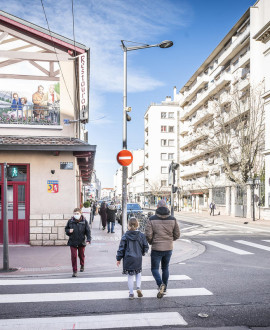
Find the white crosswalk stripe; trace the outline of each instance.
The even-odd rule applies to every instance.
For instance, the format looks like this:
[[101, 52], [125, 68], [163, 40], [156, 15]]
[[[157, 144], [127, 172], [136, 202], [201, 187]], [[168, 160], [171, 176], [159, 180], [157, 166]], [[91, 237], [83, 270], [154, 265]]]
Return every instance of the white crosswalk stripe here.
[[[79, 316], [59, 317], [47, 317], [43, 314], [43, 318], [26, 318], [0, 319], [0, 329], [25, 330], [32, 330], [37, 329], [37, 323], [39, 330], [74, 329], [88, 329], [90, 324], [92, 329], [103, 329], [107, 328], [114, 329], [119, 329], [127, 327], [138, 327], [145, 329], [149, 327], [182, 326], [188, 324], [178, 312], [159, 312], [157, 313], [137, 313], [120, 314], [116, 313], [108, 315]], [[73, 292], [67, 291], [56, 292], [0, 294], [0, 304], [7, 304], [45, 303], [65, 302], [92, 301], [113, 301], [121, 299], [128, 300], [128, 289], [123, 290], [114, 290]], [[126, 276], [120, 277], [103, 277], [58, 279], [37, 279], [23, 280], [19, 279], [13, 280], [1, 280], [0, 285], [16, 287], [29, 287], [31, 292], [31, 286], [49, 285], [53, 284], [58, 285], [67, 285], [71, 283], [78, 285], [102, 283], [122, 283], [127, 281]], [[170, 275], [170, 281], [174, 287], [167, 292], [163, 299], [164, 300], [170, 297], [181, 297], [210, 296], [214, 293], [204, 288], [175, 288], [180, 281], [191, 280], [190, 276], [182, 275]], [[157, 289], [143, 289], [143, 299], [157, 299]], [[154, 281], [153, 276], [142, 276], [142, 282]]]
[[245, 245], [253, 247], [264, 250], [269, 251], [270, 251], [270, 247], [263, 245], [255, 243], [242, 240], [236, 240], [235, 242]]
[[113, 329], [126, 328], [128, 323], [130, 328], [136, 327], [147, 328], [145, 327], [167, 326], [187, 325], [187, 324], [181, 315], [176, 312], [166, 312], [164, 313], [150, 313], [128, 314], [105, 315], [91, 316], [82, 316], [43, 318], [0, 320], [0, 328], [10, 330], [36, 330], [38, 325], [38, 329], [41, 330], [78, 329], [89, 329], [89, 325], [91, 325], [91, 329]]
[[232, 247], [232, 246], [227, 245], [213, 241], [209, 241], [204, 241], [203, 242], [208, 244], [219, 248], [234, 253], [241, 255], [249, 255], [253, 254], [253, 253], [240, 249]]

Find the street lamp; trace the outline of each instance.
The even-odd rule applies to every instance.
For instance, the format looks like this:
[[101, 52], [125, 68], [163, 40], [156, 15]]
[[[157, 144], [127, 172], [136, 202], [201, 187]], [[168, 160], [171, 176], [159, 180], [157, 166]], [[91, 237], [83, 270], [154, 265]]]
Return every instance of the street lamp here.
[[[127, 51], [130, 51], [142, 49], [154, 47], [167, 48], [173, 46], [173, 42], [168, 40], [162, 41], [161, 43], [152, 45], [146, 44], [136, 43], [136, 46], [127, 47], [124, 42], [135, 43], [130, 41], [121, 40], [123, 52], [124, 52], [124, 79], [123, 102], [123, 149], [127, 149], [127, 109], [129, 109], [127, 106]], [[122, 170], [122, 226], [122, 233], [124, 234], [126, 230], [127, 224], [127, 167], [123, 165]]]
[[260, 182], [261, 182], [259, 177], [254, 177], [256, 178], [249, 177], [247, 183], [251, 186], [252, 190], [252, 195], [253, 211], [253, 221], [255, 221], [255, 195], [254, 191], [256, 187], [256, 189], [260, 186]]

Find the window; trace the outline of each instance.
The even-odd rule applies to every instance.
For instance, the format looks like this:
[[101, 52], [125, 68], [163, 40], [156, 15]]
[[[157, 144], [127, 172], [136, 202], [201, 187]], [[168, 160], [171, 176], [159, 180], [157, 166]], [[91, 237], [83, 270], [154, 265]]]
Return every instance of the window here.
[[174, 140], [168, 140], [168, 146], [170, 147], [174, 147], [175, 143], [174, 145]]
[[162, 166], [161, 169], [161, 173], [164, 174], [168, 174], [168, 167]]
[[168, 156], [167, 153], [161, 153], [161, 160], [168, 160]]
[[226, 204], [226, 192], [225, 187], [214, 187], [212, 191], [212, 198], [215, 203], [215, 204], [224, 205]]
[[161, 112], [161, 117], [162, 119], [167, 118], [167, 113], [165, 112]]
[[169, 132], [172, 133], [174, 132], [174, 126], [169, 126]]
[[169, 112], [168, 114], [168, 118], [174, 118], [174, 112]]
[[161, 187], [167, 186], [167, 181], [165, 180], [161, 180]]
[[174, 158], [174, 153], [169, 153], [168, 155], [168, 159], [171, 160], [175, 159]]
[[161, 146], [167, 146], [167, 140], [165, 139], [161, 139]]
[[167, 132], [167, 126], [163, 126], [162, 124], [161, 128], [161, 132]]

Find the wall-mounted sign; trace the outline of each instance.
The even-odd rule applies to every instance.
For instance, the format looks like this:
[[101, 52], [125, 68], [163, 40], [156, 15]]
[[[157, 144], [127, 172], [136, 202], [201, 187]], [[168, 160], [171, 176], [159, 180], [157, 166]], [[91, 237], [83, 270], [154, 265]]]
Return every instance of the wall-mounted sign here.
[[87, 120], [88, 118], [88, 67], [87, 54], [86, 52], [78, 56], [79, 86], [79, 98], [80, 118], [82, 120]]
[[47, 191], [50, 193], [58, 193], [59, 191], [59, 184], [58, 180], [47, 180]]
[[60, 169], [67, 170], [73, 170], [73, 162], [60, 162]]

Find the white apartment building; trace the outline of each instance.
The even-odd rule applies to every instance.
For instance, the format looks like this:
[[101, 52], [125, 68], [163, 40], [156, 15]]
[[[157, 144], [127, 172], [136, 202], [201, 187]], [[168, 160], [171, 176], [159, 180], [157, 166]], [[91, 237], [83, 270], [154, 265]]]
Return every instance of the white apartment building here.
[[[236, 89], [239, 93], [239, 100], [244, 103], [246, 93], [250, 87], [263, 82], [268, 93], [264, 94], [265, 100], [266, 119], [269, 117], [267, 106], [269, 110], [270, 49], [269, 36], [270, 22], [270, 2], [266, 0], [259, 0], [250, 8], [245, 13], [181, 89], [179, 94], [180, 100], [180, 182], [182, 201], [182, 207], [187, 210], [199, 211], [207, 208], [211, 200], [215, 201], [219, 213], [230, 215], [251, 217], [251, 195], [249, 186], [239, 188], [226, 178], [224, 171], [224, 164], [215, 148], [207, 148], [209, 140], [217, 137], [212, 134], [221, 115], [224, 123], [230, 123], [234, 111], [231, 95]], [[266, 152], [267, 165], [266, 170], [269, 177], [270, 169], [270, 143], [268, 137]], [[270, 136], [269, 119], [266, 123], [266, 134]], [[267, 180], [266, 194], [270, 193], [270, 189]], [[222, 114], [217, 114], [217, 103]], [[237, 164], [233, 171], [237, 172]], [[234, 142], [230, 147], [235, 148]], [[232, 165], [233, 160], [229, 160]]]
[[169, 96], [159, 104], [154, 103], [149, 106], [144, 116], [144, 134], [145, 162], [144, 181], [145, 203], [155, 205], [160, 198], [170, 201], [170, 192], [171, 190], [168, 184], [168, 169], [171, 162], [173, 161], [177, 163], [179, 162], [179, 145], [178, 141], [179, 131], [179, 103], [177, 99], [179, 97], [176, 93], [176, 88], [174, 88], [174, 101]]
[[122, 198], [122, 176], [123, 170], [122, 172], [122, 167], [119, 167], [116, 172], [114, 176], [114, 195], [115, 201], [116, 203], [120, 203]]

